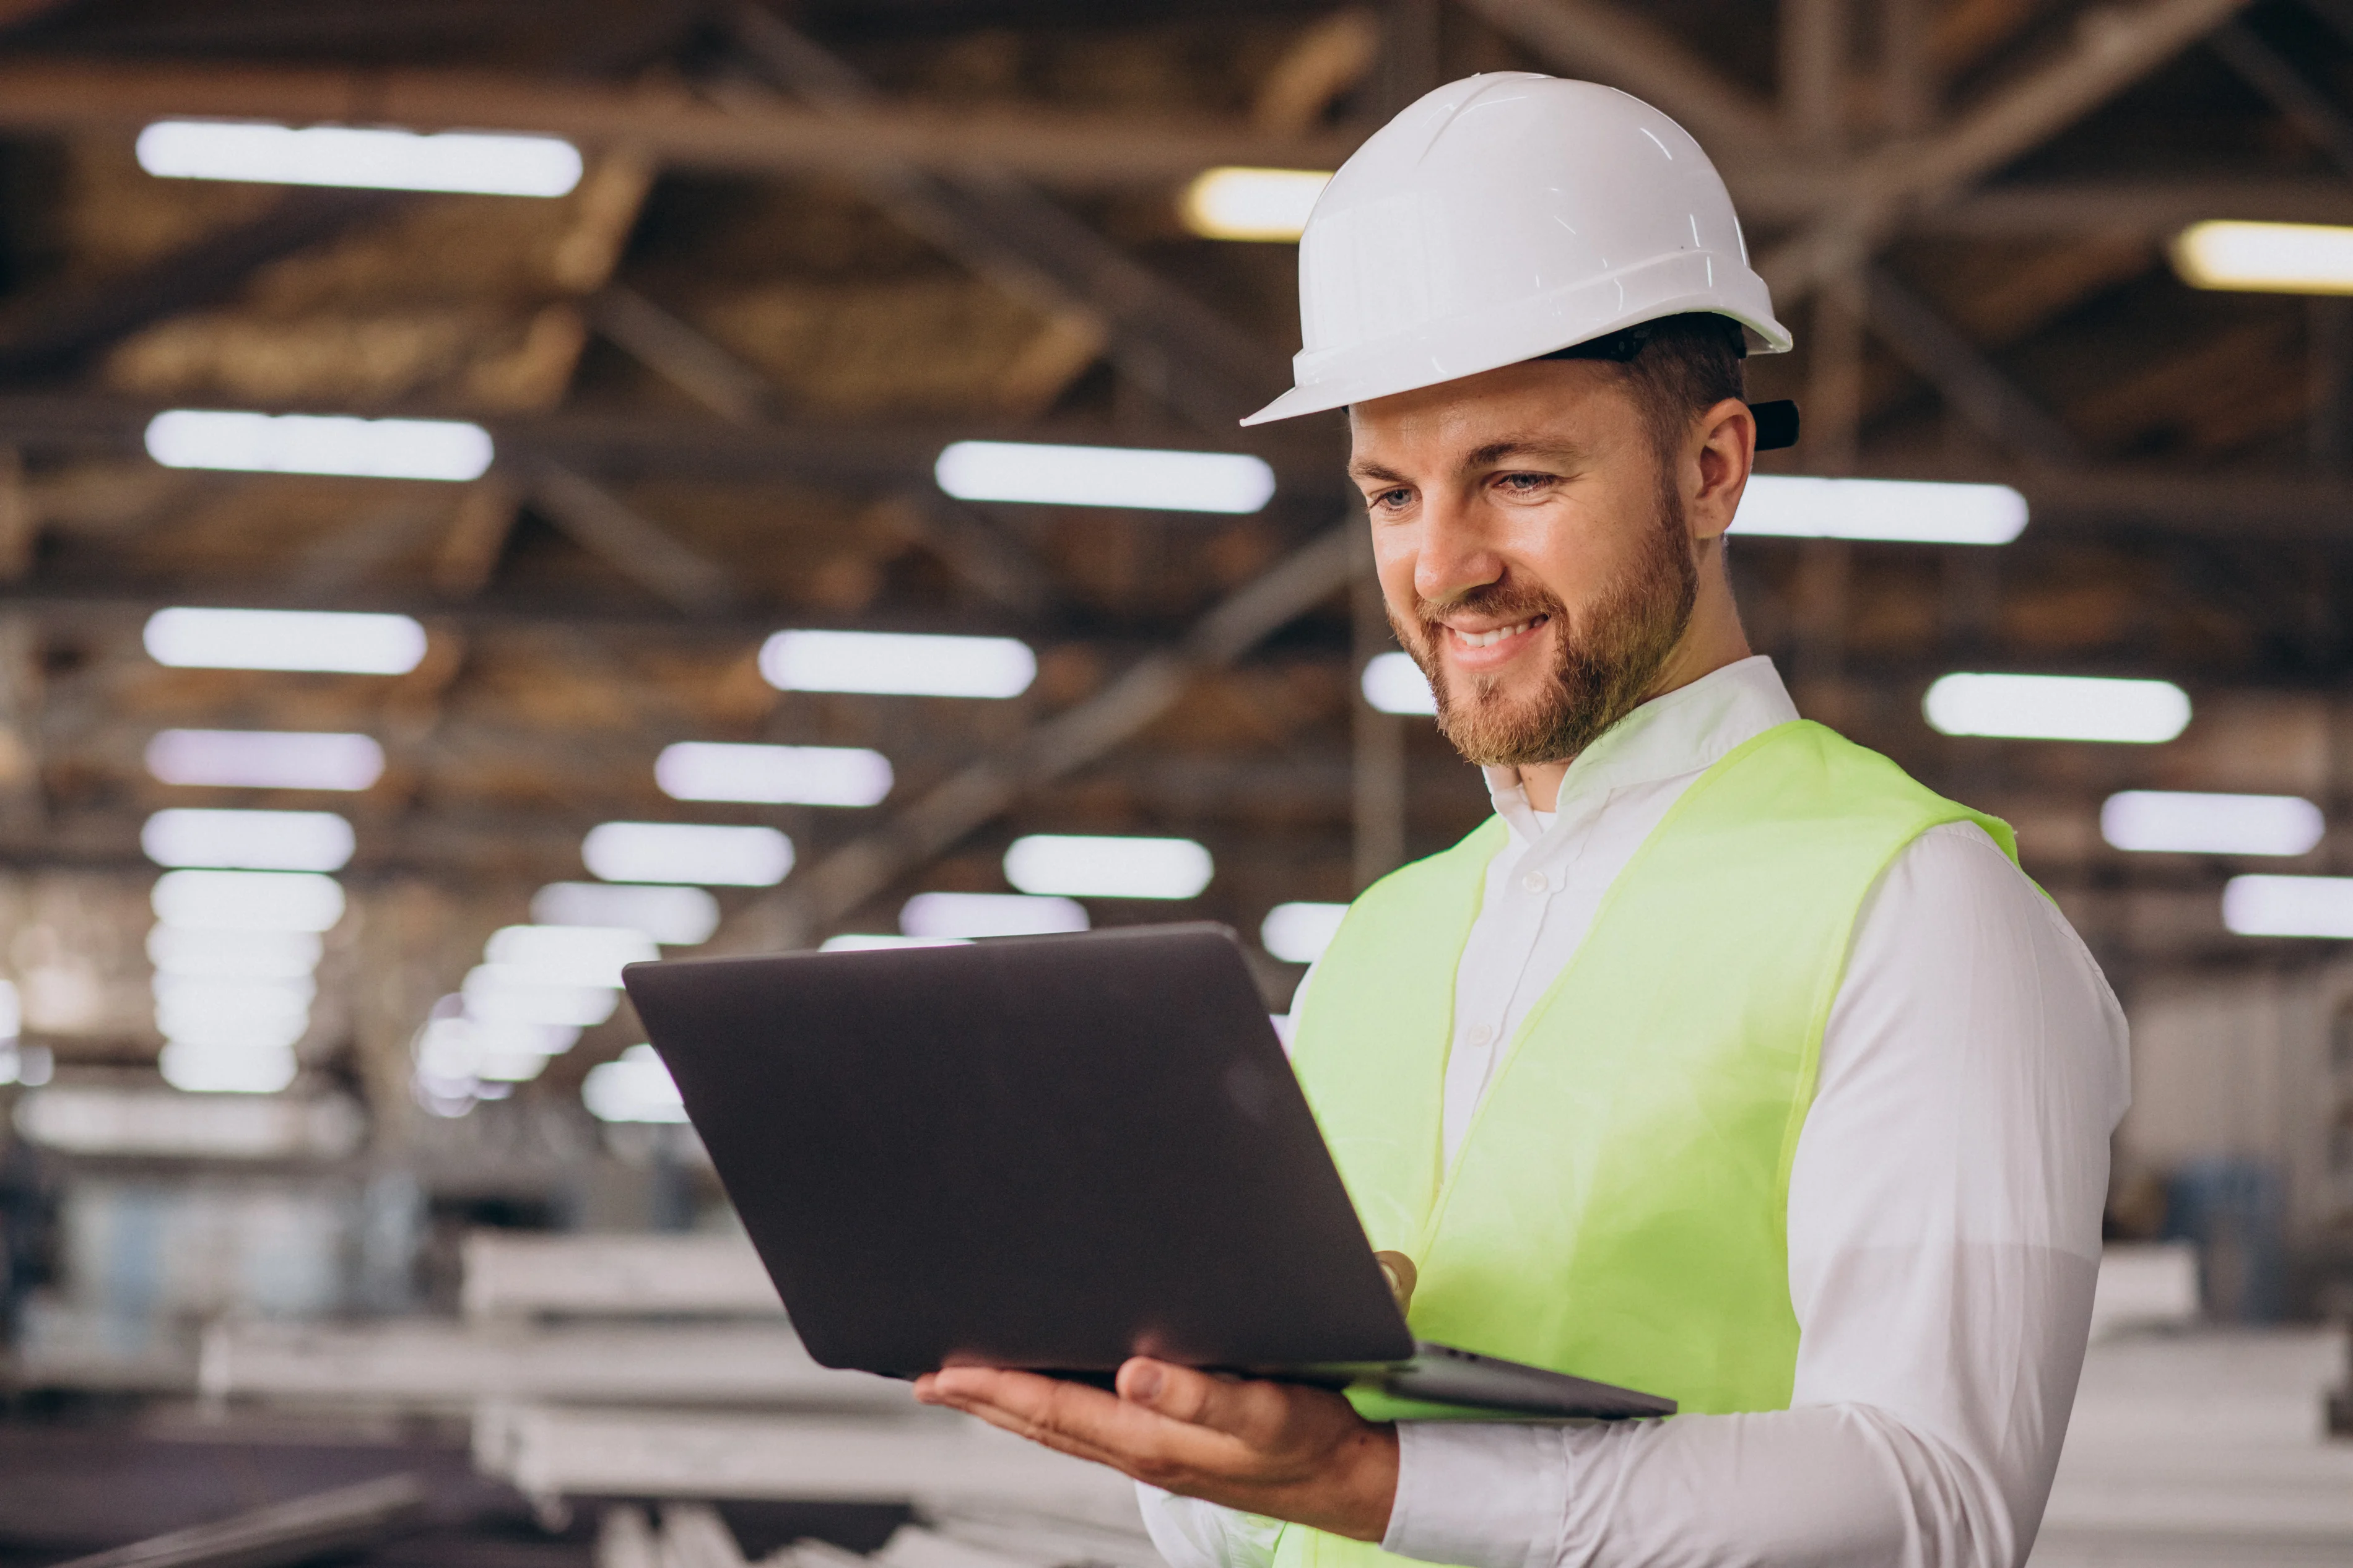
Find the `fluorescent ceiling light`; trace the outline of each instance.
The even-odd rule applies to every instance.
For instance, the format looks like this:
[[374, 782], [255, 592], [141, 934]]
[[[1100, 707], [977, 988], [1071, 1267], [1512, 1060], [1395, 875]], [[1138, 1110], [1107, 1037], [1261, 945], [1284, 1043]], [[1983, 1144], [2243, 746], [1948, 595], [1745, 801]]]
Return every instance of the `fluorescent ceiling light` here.
[[662, 945], [691, 946], [707, 941], [715, 931], [721, 915], [717, 900], [701, 888], [676, 886], [630, 886], [585, 882], [559, 882], [540, 888], [531, 902], [532, 920], [538, 924], [617, 927], [638, 931]]
[[899, 923], [907, 936], [928, 938], [976, 938], [1083, 931], [1091, 925], [1085, 909], [1070, 899], [1009, 894], [934, 891], [918, 893], [902, 906]]
[[679, 1123], [688, 1120], [675, 1080], [649, 1044], [628, 1047], [619, 1058], [591, 1068], [583, 1081], [582, 1100], [591, 1113], [604, 1121]]
[[2221, 913], [2225, 926], [2237, 935], [2353, 939], [2353, 877], [2244, 875], [2232, 878], [2225, 886]]
[[1333, 175], [1327, 171], [1228, 166], [1207, 170], [1189, 183], [1179, 200], [1179, 212], [1191, 232], [1207, 238], [1269, 242], [1297, 242], [1316, 201]]
[[342, 1097], [294, 1100], [198, 1100], [167, 1090], [75, 1085], [47, 1088], [18, 1099], [14, 1118], [17, 1130], [32, 1142], [66, 1152], [89, 1154], [244, 1158], [340, 1157], [355, 1151], [365, 1132], [365, 1121], [353, 1102]]
[[171, 808], [153, 813], [142, 828], [142, 846], [150, 859], [162, 866], [292, 871], [332, 871], [347, 863], [354, 850], [354, 837], [349, 822], [337, 815], [322, 812]]
[[155, 1024], [167, 1041], [223, 1049], [274, 1050], [292, 1047], [309, 1029], [312, 982], [229, 980], [165, 975], [155, 977]]
[[579, 151], [568, 142], [547, 136], [465, 132], [420, 133], [401, 129], [316, 125], [299, 128], [262, 121], [165, 120], [148, 124], [135, 142], [135, 153], [142, 171], [158, 177], [306, 185], [543, 197], [560, 197], [575, 188], [585, 167]]
[[2130, 791], [2110, 795], [2100, 813], [2103, 836], [2115, 847], [2126, 850], [2226, 855], [2298, 856], [2317, 846], [2325, 832], [2323, 814], [2314, 803], [2297, 796], [2178, 792]]
[[582, 858], [591, 873], [608, 881], [718, 885], [770, 886], [782, 881], [794, 864], [794, 848], [788, 837], [771, 827], [616, 821], [596, 826], [584, 838]]
[[465, 975], [461, 989], [467, 1016], [488, 1024], [581, 1028], [603, 1023], [616, 1012], [620, 993], [603, 984], [574, 984], [543, 982], [532, 971], [502, 963], [486, 963], [476, 966]]
[[323, 944], [318, 935], [304, 931], [250, 931], [192, 929], [160, 923], [150, 931], [146, 942], [147, 955], [159, 974], [247, 979], [290, 979], [311, 974], [321, 957]]
[[468, 422], [202, 410], [169, 410], [154, 416], [145, 430], [145, 449], [157, 463], [173, 468], [446, 481], [474, 480], [489, 468], [494, 454], [491, 436], [480, 426]]
[[1955, 673], [1938, 679], [1923, 699], [1925, 715], [1931, 726], [1947, 734], [2111, 742], [2154, 743], [2171, 740], [2182, 731], [2192, 715], [2189, 699], [2179, 687], [2162, 680], [2006, 674]]
[[502, 966], [540, 984], [620, 987], [622, 968], [627, 964], [655, 960], [660, 956], [653, 941], [642, 931], [626, 928], [565, 925], [519, 925], [500, 929], [485, 942], [484, 958], [490, 964]]
[[1209, 850], [1194, 840], [1167, 837], [1035, 835], [1018, 839], [1007, 851], [1003, 864], [1008, 880], [1025, 893], [1168, 900], [1196, 897], [1210, 881], [1214, 868]]
[[2307, 224], [2231, 221], [2209, 221], [2193, 225], [2178, 234], [2169, 249], [2178, 276], [2193, 287], [2210, 289], [2317, 294], [2353, 294], [2353, 227]]
[[765, 679], [779, 689], [937, 696], [1009, 700], [1029, 689], [1037, 672], [1035, 655], [1027, 645], [1011, 638], [844, 631], [795, 630], [774, 634], [762, 647], [758, 664]]
[[1271, 499], [1276, 487], [1273, 470], [1260, 458], [1244, 454], [960, 440], [944, 449], [935, 462], [935, 479], [944, 492], [963, 500], [1239, 514], [1256, 513]]
[[275, 1093], [287, 1088], [296, 1076], [299, 1065], [291, 1047], [275, 1044], [218, 1044], [191, 1040], [169, 1040], [159, 1054], [158, 1066], [165, 1080], [175, 1089], [195, 1093]]
[[345, 909], [343, 889], [331, 877], [303, 873], [204, 870], [174, 870], [159, 878], [150, 900], [155, 915], [166, 925], [191, 930], [247, 932], [321, 932], [336, 925]]
[[847, 952], [968, 945], [971, 939], [956, 937], [924, 937], [872, 933], [843, 933], [826, 939], [819, 946], [819, 952]]
[[354, 733], [193, 730], [165, 730], [152, 737], [144, 753], [148, 772], [160, 782], [174, 785], [359, 791], [369, 789], [382, 774], [385, 760], [381, 745], [370, 736]]
[[1409, 715], [1435, 715], [1437, 706], [1434, 690], [1418, 665], [1403, 651], [1389, 651], [1376, 656], [1366, 663], [1361, 678], [1361, 689], [1366, 701], [1378, 711]]
[[657, 759], [655, 772], [659, 786], [673, 799], [862, 807], [876, 805], [888, 795], [894, 779], [891, 764], [881, 753], [862, 748], [699, 742], [689, 742], [668, 745]]
[[1336, 933], [1348, 907], [1342, 903], [1316, 902], [1285, 902], [1271, 910], [1261, 924], [1261, 943], [1270, 954], [1287, 963], [1310, 963], [1319, 959]]
[[159, 663], [174, 667], [396, 675], [414, 669], [427, 649], [423, 626], [410, 617], [397, 615], [300, 611], [174, 607], [156, 612], [146, 624], [142, 637], [147, 653]]
[[1758, 475], [1750, 477], [1733, 526], [1738, 534], [1999, 546], [2016, 539], [2028, 523], [2028, 504], [2020, 491], [2003, 485]]
[[474, 1081], [524, 1082], [536, 1078], [552, 1057], [570, 1048], [580, 1034], [576, 1027], [552, 1027], [524, 1024], [493, 1024], [469, 1017], [432, 1019], [420, 1033], [416, 1047], [418, 1074], [428, 1085], [456, 1094], [470, 1093]]

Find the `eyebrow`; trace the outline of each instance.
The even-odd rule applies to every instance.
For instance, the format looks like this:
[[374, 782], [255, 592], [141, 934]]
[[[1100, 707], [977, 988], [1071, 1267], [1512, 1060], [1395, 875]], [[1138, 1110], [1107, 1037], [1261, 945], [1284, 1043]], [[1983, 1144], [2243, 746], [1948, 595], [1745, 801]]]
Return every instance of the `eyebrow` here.
[[[1489, 443], [1469, 453], [1459, 466], [1463, 472], [1491, 468], [1511, 458], [1528, 458], [1573, 464], [1586, 457], [1584, 449], [1573, 443], [1528, 437], [1514, 437]], [[1347, 471], [1354, 480], [1405, 485], [1414, 482], [1406, 476], [1377, 463], [1360, 460], [1350, 464]]]

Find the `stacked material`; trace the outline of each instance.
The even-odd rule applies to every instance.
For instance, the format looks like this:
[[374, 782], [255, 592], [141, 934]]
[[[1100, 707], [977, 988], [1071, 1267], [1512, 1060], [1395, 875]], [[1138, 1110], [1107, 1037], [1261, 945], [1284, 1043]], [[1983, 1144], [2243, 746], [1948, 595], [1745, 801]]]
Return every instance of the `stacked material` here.
[[[520, 1489], [553, 1519], [584, 1500], [631, 1500], [607, 1508], [599, 1552], [616, 1567], [712, 1568], [744, 1562], [715, 1512], [691, 1504], [740, 1500], [911, 1504], [936, 1531], [902, 1531], [885, 1551], [887, 1568], [1050, 1568], [1060, 1561], [1151, 1564], [1128, 1484], [1113, 1473], [1023, 1443], [956, 1414], [916, 1405], [903, 1384], [818, 1366], [797, 1340], [751, 1248], [737, 1236], [481, 1236], [466, 1246], [462, 1319], [337, 1325], [219, 1323], [206, 1336], [199, 1383], [208, 1399], [470, 1414], [477, 1468]], [[786, 1548], [790, 1568], [839, 1568], [820, 1542]], [[650, 1516], [636, 1503], [673, 1499]]]

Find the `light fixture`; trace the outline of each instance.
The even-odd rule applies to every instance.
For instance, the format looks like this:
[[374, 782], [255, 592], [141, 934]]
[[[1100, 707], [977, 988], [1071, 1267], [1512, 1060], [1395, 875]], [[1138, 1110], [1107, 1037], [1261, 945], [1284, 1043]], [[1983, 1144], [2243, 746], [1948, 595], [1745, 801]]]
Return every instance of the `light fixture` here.
[[1348, 908], [1347, 904], [1323, 902], [1285, 902], [1270, 910], [1260, 929], [1262, 945], [1273, 956], [1289, 963], [1310, 963], [1319, 959], [1336, 933]]
[[90, 1084], [47, 1088], [18, 1099], [13, 1121], [26, 1140], [51, 1148], [81, 1154], [241, 1158], [343, 1157], [355, 1151], [365, 1135], [365, 1119], [353, 1101], [340, 1095], [301, 1099], [195, 1099], [164, 1089]]
[[153, 912], [167, 926], [197, 931], [244, 932], [323, 932], [336, 924], [344, 910], [343, 889], [331, 877], [307, 873], [194, 869], [169, 871], [158, 879], [151, 898]]
[[894, 779], [890, 763], [880, 752], [859, 748], [686, 742], [670, 744], [656, 758], [655, 775], [659, 787], [674, 799], [863, 807], [876, 805], [888, 795]]
[[2237, 935], [2353, 939], [2353, 877], [2243, 875], [2232, 878], [2225, 885], [2221, 911], [2225, 927]]
[[721, 914], [716, 900], [702, 888], [680, 886], [638, 886], [585, 882], [559, 882], [540, 888], [530, 905], [532, 920], [538, 924], [617, 927], [638, 931], [662, 945], [692, 946], [707, 941], [716, 930]]
[[1010, 699], [1028, 689], [1037, 672], [1036, 656], [1027, 645], [1011, 638], [847, 631], [793, 630], [776, 633], [763, 645], [758, 662], [763, 678], [778, 689], [955, 697], [979, 699]]
[[1366, 701], [1378, 711], [1407, 715], [1434, 715], [1437, 710], [1435, 692], [1425, 675], [1409, 656], [1399, 650], [1380, 653], [1366, 662], [1359, 683]]
[[1750, 477], [1732, 528], [1735, 534], [1999, 546], [2017, 538], [2028, 523], [2028, 505], [2021, 493], [2005, 485], [1860, 479], [1832, 479], [1757, 474]]
[[495, 451], [490, 435], [479, 426], [468, 422], [182, 409], [158, 413], [146, 426], [145, 447], [155, 462], [169, 468], [302, 474], [458, 482], [476, 479], [489, 468]]
[[533, 972], [507, 964], [491, 963], [477, 965], [466, 974], [460, 989], [467, 1016], [488, 1024], [581, 1028], [603, 1023], [617, 1010], [619, 992], [606, 985], [543, 982]]
[[617, 1059], [591, 1068], [582, 1084], [582, 1101], [594, 1116], [607, 1122], [682, 1123], [688, 1120], [679, 1090], [670, 1074], [649, 1043], [628, 1047]]
[[286, 871], [332, 871], [346, 864], [354, 851], [354, 837], [349, 822], [338, 815], [323, 812], [169, 808], [153, 813], [142, 828], [141, 844], [148, 858], [162, 866]]
[[158, 177], [289, 184], [542, 197], [559, 197], [574, 190], [584, 173], [582, 157], [573, 143], [549, 136], [447, 132], [426, 134], [401, 129], [319, 125], [294, 127], [267, 121], [165, 120], [149, 124], [135, 141], [135, 154], [142, 171]]
[[2326, 832], [2320, 807], [2299, 796], [2179, 792], [2130, 791], [2111, 795], [2101, 808], [2102, 835], [2111, 846], [2123, 850], [2225, 855], [2297, 856], [2313, 849]]
[[160, 923], [151, 930], [146, 941], [146, 953], [158, 974], [246, 979], [290, 979], [311, 975], [322, 956], [322, 943], [316, 934], [301, 931], [254, 931], [195, 929]]
[[550, 1058], [570, 1049], [581, 1034], [577, 1026], [554, 1026], [512, 1021], [493, 1023], [468, 1016], [431, 1018], [419, 1033], [415, 1046], [418, 1078], [426, 1086], [448, 1097], [471, 1096], [476, 1082], [517, 1083], [536, 1079]]
[[592, 828], [582, 843], [583, 862], [593, 874], [608, 881], [716, 885], [769, 886], [782, 881], [794, 864], [794, 848], [788, 837], [772, 827], [615, 821]]
[[219, 1043], [185, 1039], [168, 1039], [159, 1054], [158, 1066], [164, 1079], [175, 1089], [194, 1093], [274, 1094], [287, 1088], [297, 1075], [300, 1066], [291, 1047], [269, 1043]]
[[1187, 227], [1196, 235], [1213, 239], [1296, 243], [1318, 198], [1333, 174], [1324, 171], [1225, 165], [1205, 171], [1188, 184], [1179, 200], [1179, 212]]
[[1954, 673], [1938, 679], [1924, 696], [1924, 714], [1934, 728], [1946, 734], [2153, 744], [2171, 740], [2181, 732], [2191, 718], [2190, 700], [2180, 688], [2164, 680], [2010, 674]]
[[2189, 286], [2208, 289], [2316, 294], [2353, 294], [2353, 226], [2293, 223], [2209, 221], [2192, 225], [2177, 235], [2169, 248], [2176, 272]]
[[315, 984], [308, 975], [298, 979], [237, 979], [165, 975], [155, 976], [155, 1026], [168, 1041], [195, 1044], [208, 1047], [272, 1049], [292, 1047], [307, 1032]]
[[1214, 868], [1209, 850], [1196, 841], [1170, 837], [1035, 835], [1017, 839], [1007, 850], [1002, 866], [1008, 882], [1024, 893], [1182, 900], [1197, 896], [1210, 881]]
[[359, 733], [193, 730], [164, 730], [152, 737], [143, 758], [150, 773], [160, 782], [175, 785], [299, 789], [349, 792], [367, 790], [381, 777], [385, 763], [383, 749], [374, 738]]
[[934, 891], [916, 894], [902, 906], [900, 918], [902, 931], [908, 936], [925, 938], [979, 938], [1083, 931], [1091, 927], [1086, 909], [1070, 899], [1012, 894]]
[[654, 961], [659, 956], [653, 940], [638, 930], [614, 927], [534, 924], [504, 927], [494, 932], [485, 944], [484, 960], [542, 984], [620, 987], [622, 968], [628, 963]]
[[827, 939], [819, 945], [819, 952], [849, 952], [967, 945], [970, 938], [931, 936], [925, 937], [873, 933], [841, 933]]
[[170, 667], [399, 675], [415, 668], [427, 649], [424, 627], [410, 616], [385, 614], [184, 607], [158, 610], [146, 623], [142, 641], [151, 658]]
[[944, 492], [962, 500], [1237, 514], [1260, 511], [1276, 491], [1274, 471], [1262, 459], [1245, 454], [967, 440], [950, 444], [935, 461], [935, 479]]

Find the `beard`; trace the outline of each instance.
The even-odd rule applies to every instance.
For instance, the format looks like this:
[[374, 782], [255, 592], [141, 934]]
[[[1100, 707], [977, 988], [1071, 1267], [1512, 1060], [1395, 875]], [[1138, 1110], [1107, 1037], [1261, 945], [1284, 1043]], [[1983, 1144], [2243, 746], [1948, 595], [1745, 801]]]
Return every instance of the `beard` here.
[[[1645, 534], [1639, 557], [1618, 580], [1605, 585], [1578, 621], [1556, 596], [1539, 587], [1504, 580], [1483, 585], [1442, 606], [1418, 601], [1410, 624], [1389, 617], [1399, 643], [1421, 668], [1436, 695], [1438, 729], [1470, 763], [1483, 766], [1522, 766], [1572, 759], [1640, 704], [1692, 618], [1699, 582], [1680, 495], [1671, 484], [1661, 486], [1658, 518]], [[1436, 617], [1443, 610], [1511, 626], [1543, 616], [1554, 634], [1556, 657], [1551, 679], [1532, 694], [1515, 697], [1495, 678], [1451, 676], [1438, 652], [1446, 630]]]

